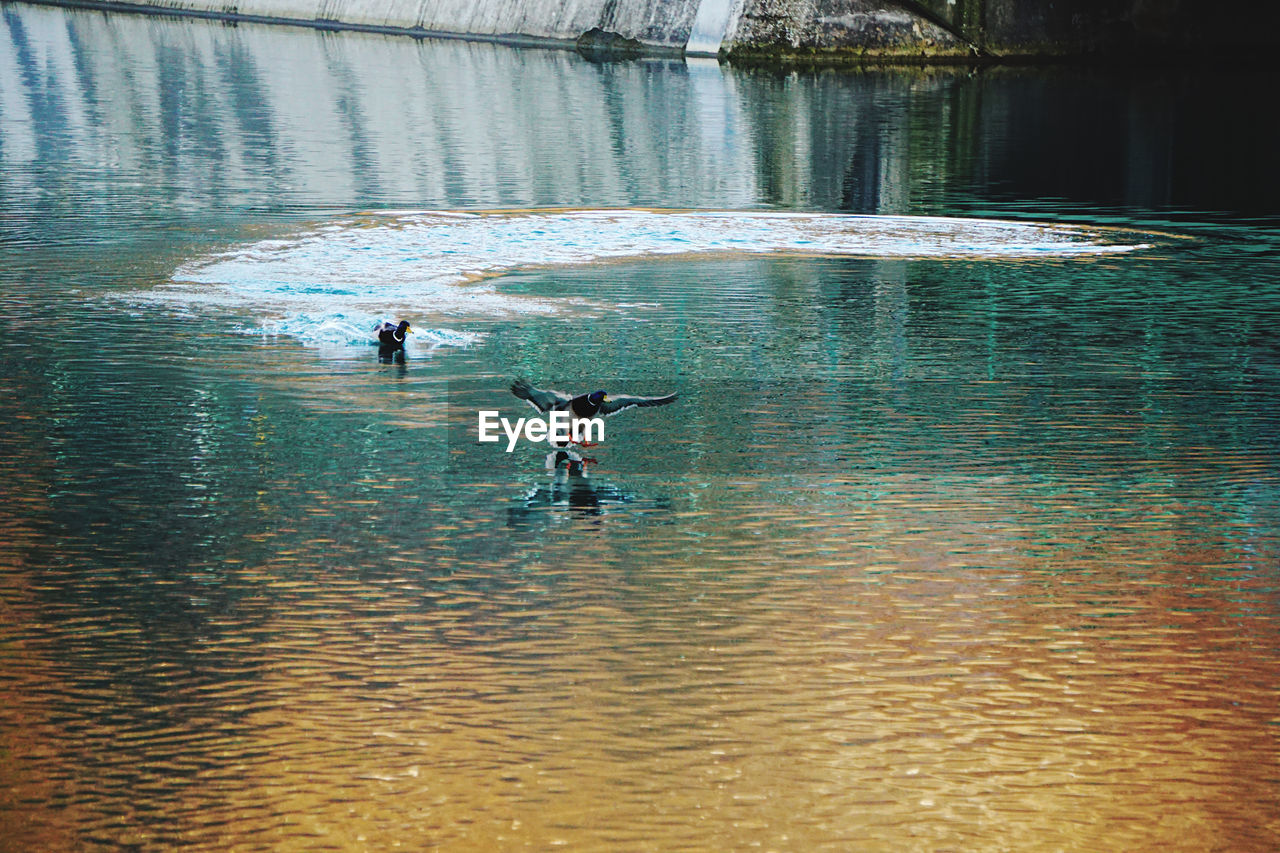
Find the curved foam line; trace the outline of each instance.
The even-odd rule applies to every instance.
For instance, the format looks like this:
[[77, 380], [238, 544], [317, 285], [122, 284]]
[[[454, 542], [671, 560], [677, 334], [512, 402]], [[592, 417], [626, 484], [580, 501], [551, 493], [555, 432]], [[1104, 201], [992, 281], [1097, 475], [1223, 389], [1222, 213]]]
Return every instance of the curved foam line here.
[[565, 303], [503, 294], [481, 279], [521, 269], [575, 265], [631, 258], [778, 253], [820, 256], [1000, 259], [1099, 256], [1147, 248], [1152, 235], [1072, 225], [952, 217], [856, 215], [767, 211], [678, 211], [622, 209], [616, 210], [424, 211], [350, 217], [318, 225], [296, 235], [261, 240], [187, 263], [177, 270], [170, 285], [135, 297], [191, 306], [241, 307], [307, 316], [389, 312], [476, 316], [557, 312]]

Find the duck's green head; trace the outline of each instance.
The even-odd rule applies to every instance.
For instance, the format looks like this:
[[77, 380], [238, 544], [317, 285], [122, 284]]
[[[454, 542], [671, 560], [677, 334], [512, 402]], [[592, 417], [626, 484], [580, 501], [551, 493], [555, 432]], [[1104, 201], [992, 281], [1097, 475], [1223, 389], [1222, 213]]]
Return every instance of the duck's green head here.
[[593, 406], [599, 406], [608, 401], [607, 393], [601, 389], [588, 394], [588, 402]]

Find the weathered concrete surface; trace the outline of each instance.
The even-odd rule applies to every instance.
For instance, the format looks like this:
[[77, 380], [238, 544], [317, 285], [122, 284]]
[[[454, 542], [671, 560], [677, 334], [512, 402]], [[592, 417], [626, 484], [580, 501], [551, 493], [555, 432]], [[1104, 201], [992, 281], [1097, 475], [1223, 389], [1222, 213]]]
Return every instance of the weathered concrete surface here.
[[626, 55], [643, 52], [683, 51], [699, 23], [691, 52], [743, 58], [802, 59], [810, 61], [947, 62], [1090, 55], [1120, 59], [1159, 56], [1268, 59], [1280, 42], [1280, 0], [29, 0], [40, 3], [356, 29], [589, 47], [592, 53]]
[[572, 47], [582, 35], [594, 29], [636, 40], [651, 50], [682, 51], [690, 33], [700, 0], [33, 0], [38, 3], [166, 14], [185, 14], [226, 19], [356, 29], [416, 35], [448, 35], [522, 42], [543, 42]]
[[874, 0], [744, 0], [740, 14], [726, 35], [724, 48], [730, 55], [743, 56], [774, 53], [815, 56], [843, 51], [849, 58], [924, 59], [944, 57], [964, 57], [969, 51], [965, 43], [954, 34], [899, 4]]

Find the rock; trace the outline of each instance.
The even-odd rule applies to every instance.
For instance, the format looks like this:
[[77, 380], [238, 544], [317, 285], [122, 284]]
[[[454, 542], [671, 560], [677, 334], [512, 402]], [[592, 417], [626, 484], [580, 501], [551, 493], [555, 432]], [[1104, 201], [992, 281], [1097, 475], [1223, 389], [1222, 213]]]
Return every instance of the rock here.
[[606, 31], [597, 26], [580, 35], [576, 43], [577, 51], [590, 61], [612, 61], [639, 57], [645, 49], [641, 42], [633, 38], [628, 38], [619, 33]]

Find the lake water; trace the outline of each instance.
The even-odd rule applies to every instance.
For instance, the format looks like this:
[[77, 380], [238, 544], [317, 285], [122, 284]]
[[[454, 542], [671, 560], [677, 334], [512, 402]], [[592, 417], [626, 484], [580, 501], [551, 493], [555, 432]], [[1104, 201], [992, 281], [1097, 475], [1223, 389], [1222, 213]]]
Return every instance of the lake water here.
[[[763, 71], [667, 60], [593, 64], [573, 53], [76, 12], [0, 4], [0, 849], [285, 850], [1275, 850], [1280, 843], [1280, 170], [1262, 120], [1274, 105], [1275, 76], [1206, 70]], [[543, 449], [481, 446], [467, 432], [479, 408], [531, 415], [506, 389], [516, 376], [564, 390], [681, 395], [674, 405], [619, 414], [584, 472], [545, 469]], [[404, 363], [380, 363], [368, 337], [374, 321], [402, 316], [415, 325]]]

